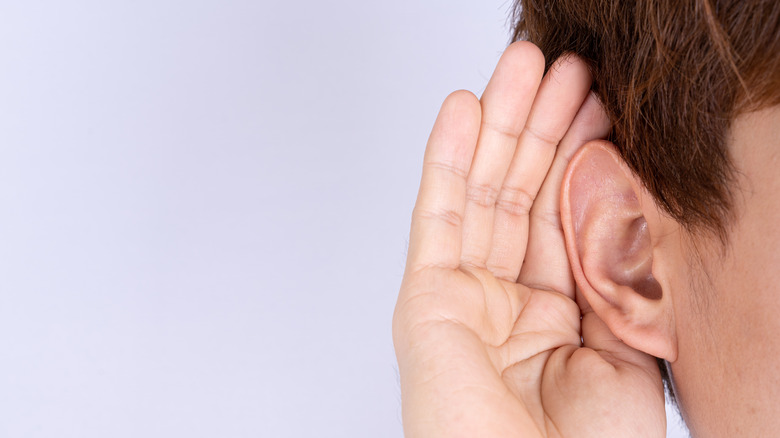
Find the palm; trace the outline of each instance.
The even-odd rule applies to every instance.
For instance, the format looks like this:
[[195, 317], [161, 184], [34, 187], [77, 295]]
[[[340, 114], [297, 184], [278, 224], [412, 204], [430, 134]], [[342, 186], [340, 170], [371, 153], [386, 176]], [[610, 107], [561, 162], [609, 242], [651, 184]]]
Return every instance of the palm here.
[[[605, 426], [619, 434], [635, 432], [653, 435], [664, 431], [663, 393], [658, 391], [660, 377], [652, 359], [620, 343], [576, 295], [558, 221], [558, 192], [563, 168], [580, 143], [604, 135], [604, 120], [591, 114], [598, 106], [591, 103], [580, 108], [590, 86], [582, 65], [572, 62], [552, 71], [563, 78], [539, 82], [528, 65], [537, 62], [530, 47], [517, 45], [508, 49], [480, 103], [466, 93], [453, 94], [444, 105], [429, 142], [420, 192], [415, 210], [407, 269], [396, 309], [394, 335], [401, 370], [405, 425], [410, 436], [602, 436]], [[644, 417], [638, 419], [631, 406], [645, 406]], [[620, 415], [623, 409], [633, 416]]]

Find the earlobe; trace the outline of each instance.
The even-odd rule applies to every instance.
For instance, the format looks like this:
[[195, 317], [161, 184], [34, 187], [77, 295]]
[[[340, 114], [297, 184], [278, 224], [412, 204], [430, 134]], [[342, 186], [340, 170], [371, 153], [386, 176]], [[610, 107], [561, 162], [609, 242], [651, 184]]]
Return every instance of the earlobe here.
[[588, 304], [609, 327], [613, 334], [635, 349], [672, 361], [676, 358], [676, 341], [671, 300], [668, 291], [664, 291], [663, 272], [656, 258], [664, 256], [657, 249], [658, 240], [663, 234], [660, 223], [654, 223], [657, 208], [653, 202], [641, 202], [650, 199], [644, 188], [622, 161], [611, 143], [599, 140], [584, 145], [570, 162], [562, 184], [561, 213], [568, 255], [576, 282]]

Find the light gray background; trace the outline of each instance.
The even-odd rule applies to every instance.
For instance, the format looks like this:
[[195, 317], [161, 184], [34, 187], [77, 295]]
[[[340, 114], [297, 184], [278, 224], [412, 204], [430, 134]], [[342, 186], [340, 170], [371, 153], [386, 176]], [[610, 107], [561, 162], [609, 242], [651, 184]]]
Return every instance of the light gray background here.
[[[399, 390], [390, 333], [390, 319], [402, 272], [409, 221], [426, 137], [443, 97], [459, 87], [481, 93], [507, 40], [509, 1], [223, 1], [23, 1], [0, 1], [0, 363], [0, 437], [401, 437]], [[672, 418], [670, 436], [682, 436]]]

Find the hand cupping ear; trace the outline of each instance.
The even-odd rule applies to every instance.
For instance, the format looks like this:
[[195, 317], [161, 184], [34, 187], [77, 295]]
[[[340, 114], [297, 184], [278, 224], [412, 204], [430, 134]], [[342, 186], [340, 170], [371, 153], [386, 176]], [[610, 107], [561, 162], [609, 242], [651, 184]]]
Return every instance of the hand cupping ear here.
[[[617, 315], [619, 311], [643, 311], [665, 300], [652, 280], [656, 270], [637, 198], [620, 167], [603, 160], [612, 156], [586, 143], [606, 135], [610, 123], [590, 89], [591, 79], [586, 63], [571, 55], [558, 60], [543, 78], [544, 60], [537, 46], [519, 41], [505, 51], [480, 101], [469, 92], [454, 92], [444, 102], [426, 148], [421, 185], [413, 215], [407, 264], [393, 320], [393, 333], [401, 380], [404, 428], [409, 437], [482, 436], [663, 436], [665, 431], [664, 393], [654, 358], [619, 341], [577, 293], [574, 279], [594, 302], [594, 309]], [[618, 329], [637, 323], [631, 334], [653, 328], [664, 312], [644, 320], [607, 318]], [[655, 353], [669, 347], [658, 342], [644, 346]], [[623, 204], [604, 204], [611, 197], [622, 196]], [[584, 288], [586, 279], [594, 282], [599, 289]], [[656, 342], [666, 333], [655, 330]], [[637, 291], [632, 295], [621, 292], [627, 288]]]

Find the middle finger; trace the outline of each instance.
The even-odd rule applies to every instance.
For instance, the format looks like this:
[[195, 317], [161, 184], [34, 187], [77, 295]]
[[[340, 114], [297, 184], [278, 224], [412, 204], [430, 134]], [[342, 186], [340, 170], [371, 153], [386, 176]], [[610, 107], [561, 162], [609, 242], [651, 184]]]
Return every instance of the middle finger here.
[[499, 195], [496, 209], [492, 249], [486, 266], [496, 277], [514, 282], [517, 278], [525, 257], [529, 228], [529, 212], [549, 169], [559, 143], [571, 124], [589, 91], [592, 79], [585, 62], [576, 56], [564, 56], [555, 62], [543, 80], [519, 140], [517, 149]]

